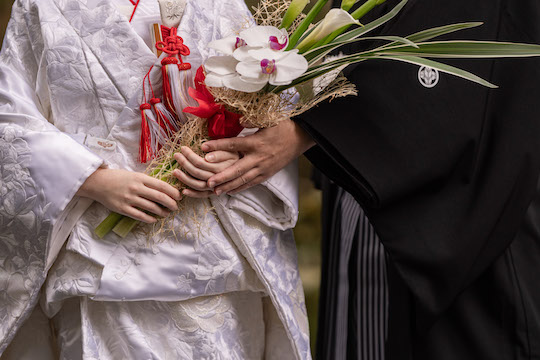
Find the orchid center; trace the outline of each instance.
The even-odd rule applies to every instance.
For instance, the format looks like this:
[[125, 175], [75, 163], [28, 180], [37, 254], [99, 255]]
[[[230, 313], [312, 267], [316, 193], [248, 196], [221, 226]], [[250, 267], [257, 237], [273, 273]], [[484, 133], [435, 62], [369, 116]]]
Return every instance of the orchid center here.
[[286, 47], [288, 42], [287, 38], [283, 36], [282, 38], [282, 42], [281, 43], [277, 36], [270, 36], [269, 40], [270, 46], [271, 49], [274, 50], [279, 51], [285, 48]]
[[265, 74], [273, 74], [276, 68], [275, 64], [275, 60], [263, 59], [260, 64], [261, 64], [262, 73]]
[[235, 50], [239, 48], [247, 45], [246, 41], [238, 37], [237, 36], [235, 46]]

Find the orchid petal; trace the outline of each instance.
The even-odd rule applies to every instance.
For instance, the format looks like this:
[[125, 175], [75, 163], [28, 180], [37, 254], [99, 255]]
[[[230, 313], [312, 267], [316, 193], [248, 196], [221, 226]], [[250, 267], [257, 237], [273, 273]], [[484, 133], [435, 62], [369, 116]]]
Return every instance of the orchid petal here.
[[215, 73], [210, 72], [206, 74], [205, 83], [207, 86], [212, 87], [223, 87], [223, 80], [222, 80], [224, 76], [219, 75]]
[[256, 84], [264, 83], [264, 84], [268, 83], [269, 79], [270, 79], [270, 75], [266, 74], [264, 74], [261, 72], [258, 78], [253, 78], [242, 76], [240, 76], [241, 79], [246, 82]]
[[288, 35], [286, 29], [279, 29], [275, 27], [271, 26], [255, 26], [245, 30], [240, 33], [240, 37], [245, 40], [248, 46], [254, 47], [269, 48], [270, 44], [270, 37], [273, 36], [277, 37], [280, 41], [280, 43], [288, 42]]
[[228, 88], [238, 91], [244, 92], [251, 93], [259, 91], [266, 85], [266, 81], [258, 83], [249, 82], [243, 81], [241, 77], [236, 76], [234, 77], [230, 77], [224, 80], [224, 85]]
[[298, 49], [293, 52], [277, 52], [273, 50], [269, 49], [258, 49], [256, 50], [248, 50], [248, 54], [254, 59], [259, 61], [265, 59], [272, 59], [278, 61], [290, 55], [290, 54], [298, 52]]
[[280, 85], [277, 83], [289, 82], [299, 77], [307, 71], [309, 65], [307, 61], [303, 56], [293, 53], [288, 56], [280, 60], [276, 65], [276, 70], [270, 78], [270, 83], [273, 85]]
[[261, 68], [260, 61], [252, 61], [248, 62], [241, 62], [236, 66], [236, 70], [240, 75], [251, 78], [256, 79], [262, 74]]
[[227, 55], [232, 55], [236, 48], [235, 46], [237, 42], [237, 37], [235, 36], [231, 36], [225, 38], [213, 41], [209, 43], [208, 42], [208, 47], [221, 53]]
[[288, 85], [292, 83], [292, 80], [288, 81], [280, 82], [275, 80], [275, 78], [270, 78], [269, 84], [276, 86]]
[[226, 75], [235, 73], [238, 62], [234, 57], [230, 56], [214, 56], [207, 59], [204, 65], [205, 69], [209, 72], [213, 72], [220, 75]]
[[249, 53], [250, 50], [253, 50], [253, 48], [249, 46], [243, 46], [245, 47], [238, 48], [238, 49], [234, 51], [233, 55], [236, 60], [241, 61], [246, 61], [253, 60], [252, 57]]

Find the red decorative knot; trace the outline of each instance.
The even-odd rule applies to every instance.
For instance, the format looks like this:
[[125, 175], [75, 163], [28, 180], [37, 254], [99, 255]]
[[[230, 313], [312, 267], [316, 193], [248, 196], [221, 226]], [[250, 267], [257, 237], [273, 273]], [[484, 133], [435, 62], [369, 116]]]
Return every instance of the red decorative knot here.
[[151, 109], [151, 105], [148, 103], [144, 103], [140, 105], [140, 110], [143, 111], [143, 110], [147, 110]]
[[191, 64], [183, 62], [181, 56], [188, 56], [190, 52], [189, 48], [183, 43], [183, 39], [177, 35], [177, 28], [172, 27], [170, 29], [162, 26], [162, 33], [165, 41], [160, 41], [155, 44], [156, 48], [161, 51], [167, 53], [169, 56], [161, 61], [163, 65], [171, 64], [175, 64], [175, 62], [163, 62], [167, 59], [177, 59], [173, 56], [178, 55], [179, 62], [178, 66], [180, 70], [186, 70], [191, 68]]
[[174, 57], [166, 57], [161, 61], [162, 65], [174, 64], [178, 64], [178, 59]]
[[150, 104], [153, 105], [154, 105], [161, 102], [162, 101], [158, 98], [154, 98], [150, 99]]

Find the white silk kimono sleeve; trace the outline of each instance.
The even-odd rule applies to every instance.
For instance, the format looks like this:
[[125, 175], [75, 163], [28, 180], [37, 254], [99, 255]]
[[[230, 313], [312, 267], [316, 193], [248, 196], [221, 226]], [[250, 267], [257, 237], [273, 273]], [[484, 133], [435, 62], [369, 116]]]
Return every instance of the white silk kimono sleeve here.
[[0, 55], [0, 296], [0, 354], [6, 346], [24, 316], [37, 300], [37, 294], [45, 278], [47, 258], [55, 256], [70, 230], [65, 227], [66, 220], [73, 224], [77, 221], [67, 216], [66, 209], [90, 205], [78, 204], [75, 194], [85, 179], [104, 163], [101, 159], [60, 131], [46, 119], [49, 115], [47, 87], [40, 87], [42, 74], [38, 71], [41, 54], [40, 29], [28, 29], [26, 20], [29, 12], [20, 1], [16, 1]]

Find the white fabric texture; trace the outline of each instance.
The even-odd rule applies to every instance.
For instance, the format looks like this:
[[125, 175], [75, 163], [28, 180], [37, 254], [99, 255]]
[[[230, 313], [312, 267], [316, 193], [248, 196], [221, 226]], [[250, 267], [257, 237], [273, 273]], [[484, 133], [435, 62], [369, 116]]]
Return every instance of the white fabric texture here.
[[[103, 241], [96, 238], [92, 231], [109, 212], [99, 204], [91, 204], [73, 196], [78, 188], [95, 169], [103, 165], [137, 171], [145, 170], [136, 160], [140, 121], [138, 106], [142, 93], [142, 78], [154, 63], [151, 78], [154, 84], [159, 83], [160, 64], [147, 45], [113, 4], [106, 0], [16, 0], [0, 58], [0, 78], [3, 85], [0, 91], [0, 250], [0, 353], [4, 350], [37, 303], [39, 289], [46, 279], [48, 264], [53, 264], [44, 289], [43, 306], [50, 317], [58, 312], [64, 300], [75, 297], [106, 306], [106, 301], [132, 301], [136, 303], [163, 301], [173, 302], [238, 292], [266, 293], [275, 309], [280, 329], [286, 334], [288, 343], [274, 349], [274, 356], [310, 359], [307, 321], [301, 282], [298, 274], [295, 245], [290, 229], [297, 220], [296, 170], [292, 166], [251, 191], [235, 197], [221, 196], [191, 207], [201, 226], [178, 216], [179, 240], [163, 239], [149, 247], [145, 236], [136, 232], [124, 240], [110, 234]], [[195, 69], [212, 53], [205, 47], [208, 42], [229, 34], [247, 19], [248, 13], [242, 0], [188, 0], [179, 32], [193, 53], [188, 59]], [[82, 134], [107, 139], [117, 145], [114, 151], [90, 149], [73, 140]], [[68, 243], [57, 259], [66, 234], [71, 234]], [[208, 212], [211, 203], [217, 215]]]
[[[263, 359], [265, 348], [263, 309], [263, 302], [261, 294], [252, 292], [235, 292], [216, 296], [202, 297], [180, 302], [158, 302], [154, 301], [132, 302], [106, 302], [92, 301], [86, 298], [71, 298], [53, 320], [58, 331], [57, 339], [61, 350], [60, 359], [68, 360], [81, 358], [82, 353], [86, 359], [126, 359], [135, 360], [158, 359], [228, 359], [233, 360], [254, 359]], [[73, 331], [81, 328], [85, 331]]]

